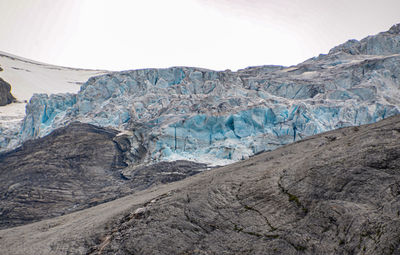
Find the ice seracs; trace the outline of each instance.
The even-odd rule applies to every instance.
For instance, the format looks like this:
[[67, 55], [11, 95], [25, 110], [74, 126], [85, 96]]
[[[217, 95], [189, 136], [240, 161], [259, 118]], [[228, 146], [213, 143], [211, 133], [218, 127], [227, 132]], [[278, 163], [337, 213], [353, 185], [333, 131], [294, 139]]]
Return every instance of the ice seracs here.
[[359, 41], [351, 41], [335, 48], [329, 54], [310, 59], [294, 67], [269, 66], [253, 67], [233, 72], [228, 70], [219, 72], [203, 69], [187, 67], [175, 67], [164, 69], [146, 69], [112, 73], [91, 78], [83, 85], [77, 94], [62, 94], [49, 96], [41, 94], [34, 95], [27, 106], [27, 113], [18, 136], [10, 137], [13, 146], [26, 140], [42, 136], [73, 121], [79, 121], [131, 132], [128, 136], [132, 145], [133, 163], [138, 163], [181, 159], [185, 159], [212, 164], [226, 164], [240, 160], [262, 151], [275, 149], [279, 146], [322, 132], [343, 127], [371, 123], [399, 113], [400, 97], [400, 35], [393, 32], [385, 32]]
[[[25, 115], [25, 105], [35, 93], [44, 93], [49, 95], [57, 93], [77, 93], [82, 85], [90, 77], [101, 74], [108, 73], [107, 71], [97, 70], [92, 70], [80, 69], [56, 66], [38, 62], [16, 56], [8, 53], [0, 52], [0, 80], [2, 80], [11, 86], [11, 93], [14, 98], [8, 100], [10, 104], [0, 107], [0, 151], [9, 148], [13, 148], [19, 144], [13, 137], [19, 136], [20, 130], [21, 122]], [[3, 96], [4, 93], [0, 92]]]

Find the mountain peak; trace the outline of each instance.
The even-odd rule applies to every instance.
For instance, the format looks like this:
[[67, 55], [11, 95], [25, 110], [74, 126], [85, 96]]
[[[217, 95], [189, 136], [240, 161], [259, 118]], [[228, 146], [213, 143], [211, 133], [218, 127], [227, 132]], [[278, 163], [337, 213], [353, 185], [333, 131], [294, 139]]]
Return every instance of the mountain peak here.
[[400, 23], [393, 25], [388, 31], [388, 33], [393, 34], [400, 34]]

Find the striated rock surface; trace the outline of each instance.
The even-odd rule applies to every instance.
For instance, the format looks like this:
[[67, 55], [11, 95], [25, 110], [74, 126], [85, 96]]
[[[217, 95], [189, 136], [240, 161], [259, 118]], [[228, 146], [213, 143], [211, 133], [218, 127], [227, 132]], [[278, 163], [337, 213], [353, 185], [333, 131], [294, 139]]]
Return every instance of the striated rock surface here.
[[100, 242], [93, 248], [94, 254], [101, 249], [101, 254], [313, 254], [396, 254], [400, 252], [400, 195], [399, 191], [400, 179], [400, 118], [396, 117], [371, 126], [342, 129], [305, 140], [272, 152], [257, 156], [253, 159], [218, 170], [207, 177], [174, 194], [155, 203], [145, 206], [142, 213], [125, 218], [110, 225], [109, 243]]
[[182, 161], [169, 163], [165, 162], [148, 167], [126, 168], [126, 158], [124, 152], [130, 149], [130, 143], [122, 136], [117, 136], [118, 132], [114, 130], [101, 128], [87, 124], [73, 123], [64, 128], [57, 129], [49, 135], [43, 138], [26, 142], [23, 146], [13, 151], [0, 155], [0, 228], [6, 228], [70, 213], [118, 198], [136, 191], [142, 190], [157, 184], [176, 181], [197, 173], [201, 170], [205, 169], [205, 165]]
[[11, 88], [10, 84], [5, 81], [1, 78], [0, 79], [0, 106], [4, 106], [5, 105], [10, 104], [16, 100], [11, 93]]
[[400, 115], [370, 125], [344, 128], [310, 137], [303, 140], [231, 165], [202, 173], [179, 182], [160, 186], [107, 203], [65, 216], [19, 227], [0, 231], [0, 249], [7, 254], [171, 254], [400, 254], [400, 174]]
[[1, 146], [3, 150], [9, 149], [21, 142], [46, 135], [53, 130], [76, 120], [104, 127], [110, 127], [126, 132], [132, 147], [127, 157], [131, 159], [130, 164], [142, 164], [147, 162], [183, 159], [217, 165], [223, 165], [243, 159], [260, 152], [270, 150], [315, 134], [343, 127], [372, 123], [400, 113], [400, 38], [397, 25], [386, 32], [358, 41], [353, 40], [335, 48], [328, 54], [313, 58], [293, 67], [270, 66], [252, 67], [234, 72], [228, 70], [220, 72], [190, 67], [176, 67], [165, 69], [149, 69], [119, 72], [91, 78], [81, 88], [79, 94], [62, 94], [49, 96], [42, 94], [34, 95], [25, 109], [27, 113], [18, 136], [3, 140]]

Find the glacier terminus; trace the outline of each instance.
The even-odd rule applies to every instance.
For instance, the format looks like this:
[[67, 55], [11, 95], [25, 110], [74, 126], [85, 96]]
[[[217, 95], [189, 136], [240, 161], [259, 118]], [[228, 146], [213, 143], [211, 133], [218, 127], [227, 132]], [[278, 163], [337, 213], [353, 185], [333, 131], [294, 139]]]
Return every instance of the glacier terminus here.
[[116, 129], [132, 144], [127, 156], [131, 164], [135, 164], [182, 159], [216, 165], [223, 165], [247, 158], [260, 152], [270, 150], [315, 134], [344, 127], [373, 123], [400, 112], [400, 25], [395, 25], [390, 30], [358, 41], [351, 40], [334, 48], [327, 54], [316, 57], [292, 67], [274, 66], [251, 67], [233, 72], [229, 70], [217, 71], [188, 67], [175, 67], [163, 69], [147, 69], [108, 73], [90, 78], [77, 93], [53, 94], [34, 94], [26, 107], [26, 115], [22, 122], [8, 130], [0, 142], [0, 149], [4, 151], [14, 149], [25, 141], [44, 136], [58, 128], [77, 121]]

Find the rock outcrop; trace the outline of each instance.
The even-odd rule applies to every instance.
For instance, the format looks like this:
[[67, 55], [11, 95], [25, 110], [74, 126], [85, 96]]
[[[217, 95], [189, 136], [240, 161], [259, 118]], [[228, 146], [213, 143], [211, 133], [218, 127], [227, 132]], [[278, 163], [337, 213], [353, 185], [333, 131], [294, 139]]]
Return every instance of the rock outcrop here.
[[0, 106], [2, 106], [15, 102], [16, 99], [14, 97], [11, 93], [11, 88], [10, 84], [5, 81], [1, 78], [0, 79]]
[[268, 153], [257, 156], [252, 159], [217, 170], [205, 178], [176, 193], [157, 202], [143, 207], [142, 213], [125, 218], [110, 225], [109, 242], [106, 246], [102, 241], [92, 250], [97, 251], [101, 250], [101, 254], [142, 254], [396, 254], [400, 252], [400, 189], [400, 118], [396, 117], [375, 125], [342, 129], [305, 140]]
[[[112, 200], [137, 191], [145, 189], [157, 184], [176, 181], [197, 173], [201, 170], [205, 169], [205, 165], [182, 161], [170, 163], [166, 162], [148, 167], [126, 168], [124, 151], [130, 149], [130, 144], [117, 135], [118, 131], [96, 127], [92, 125], [80, 123], [72, 123], [66, 127], [58, 129], [43, 138], [26, 142], [23, 146], [13, 151], [0, 155], [0, 228], [7, 228], [57, 216], [73, 212]], [[125, 176], [121, 171], [124, 169]]]
[[6, 254], [121, 254], [360, 254], [396, 254], [400, 253], [400, 145], [400, 115], [370, 125], [344, 128], [310, 137], [303, 140], [231, 165], [202, 173], [179, 182], [160, 186], [82, 211], [41, 222], [0, 231], [0, 249]]

